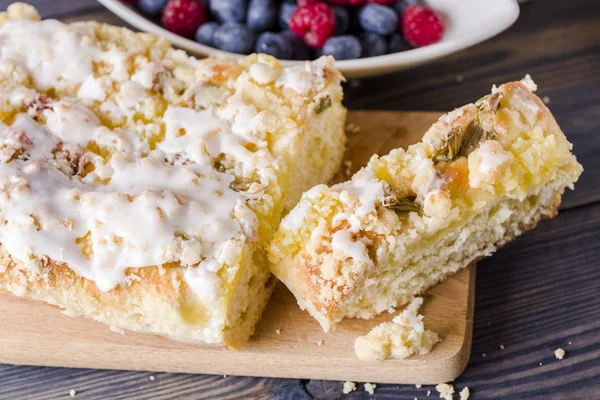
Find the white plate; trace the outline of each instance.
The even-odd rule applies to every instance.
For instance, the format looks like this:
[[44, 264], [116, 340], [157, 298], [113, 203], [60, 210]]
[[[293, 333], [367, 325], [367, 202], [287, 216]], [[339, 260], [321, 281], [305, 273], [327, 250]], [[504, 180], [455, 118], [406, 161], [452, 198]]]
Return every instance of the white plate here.
[[[516, 20], [519, 14], [519, 7], [516, 0], [429, 0], [425, 3], [436, 11], [443, 19], [445, 27], [444, 39], [434, 45], [393, 54], [362, 59], [340, 61], [336, 62], [336, 67], [348, 78], [376, 75], [410, 68], [453, 53], [479, 43], [496, 35], [511, 26]], [[198, 56], [207, 56], [221, 52], [220, 51], [177, 35], [170, 32], [146, 18], [133, 8], [124, 4], [117, 0], [97, 0], [121, 18], [140, 30], [163, 36], [169, 40], [176, 46]], [[286, 61], [285, 64], [299, 63], [297, 61]], [[242, 56], [235, 54], [236, 58]]]

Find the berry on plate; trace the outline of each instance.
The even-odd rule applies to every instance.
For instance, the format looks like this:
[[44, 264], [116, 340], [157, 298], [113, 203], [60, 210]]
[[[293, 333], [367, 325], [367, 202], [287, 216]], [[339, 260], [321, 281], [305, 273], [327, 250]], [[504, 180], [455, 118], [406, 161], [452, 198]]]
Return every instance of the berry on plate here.
[[166, 4], [168, 0], [139, 0], [138, 6], [142, 13], [151, 17], [159, 15]]
[[289, 30], [289, 22], [292, 16], [298, 7], [294, 2], [285, 1], [280, 5], [279, 16], [279, 25], [282, 30]]
[[335, 17], [335, 21], [334, 36], [338, 36], [346, 33], [349, 28], [350, 22], [350, 14], [347, 8], [340, 6], [331, 6], [331, 8], [334, 13]]
[[388, 45], [386, 39], [382, 36], [375, 33], [368, 32], [364, 32], [359, 35], [359, 39], [361, 44], [362, 50], [361, 57], [373, 57], [382, 55], [386, 54]]
[[320, 48], [324, 45], [325, 41], [332, 36], [335, 28], [335, 16], [331, 8], [325, 4], [317, 2], [312, 4], [297, 8], [290, 19], [289, 26], [292, 31], [297, 36], [303, 39], [308, 46], [314, 48]]
[[191, 37], [196, 31], [200, 25], [207, 21], [206, 4], [192, 0], [169, 0], [163, 10], [162, 17], [162, 23], [165, 29], [184, 37]]
[[311, 52], [304, 42], [299, 38], [292, 32], [290, 30], [281, 32], [281, 35], [285, 37], [292, 46], [293, 52], [292, 59], [297, 60], [307, 60], [311, 58]]
[[218, 21], [222, 23], [231, 22], [243, 22], [246, 18], [247, 9], [248, 7], [247, 0], [210, 0], [210, 11], [213, 17]]
[[322, 50], [322, 54], [333, 56], [337, 60], [347, 60], [360, 58], [362, 50], [359, 40], [354, 35], [343, 35], [345, 36], [330, 37], [325, 43]]
[[278, 33], [268, 32], [264, 32], [258, 37], [255, 48], [255, 52], [268, 54], [279, 59], [284, 59], [288, 60], [293, 58], [293, 48], [291, 43], [286, 38], [286, 37]]
[[216, 22], [207, 22], [199, 27], [195, 34], [195, 39], [196, 41], [205, 45], [213, 47], [215, 46], [214, 41], [214, 35], [216, 31], [220, 25]]
[[388, 42], [388, 53], [396, 53], [412, 49], [406, 42], [403, 37], [400, 33], [394, 33], [389, 37]]
[[380, 4], [368, 4], [362, 8], [359, 14], [359, 18], [361, 26], [365, 31], [375, 33], [386, 36], [397, 30], [398, 26], [398, 18], [395, 11], [391, 8]]
[[365, 0], [327, 0], [328, 3], [339, 5], [348, 6], [354, 6], [361, 5], [365, 3]]
[[440, 41], [442, 37], [444, 29], [439, 17], [429, 8], [417, 5], [412, 5], [405, 9], [401, 16], [401, 24], [402, 32], [406, 41], [413, 47], [420, 47], [429, 45]]
[[372, 3], [376, 3], [386, 5], [390, 5], [396, 3], [397, 0], [366, 0], [366, 2], [367, 4]]
[[247, 24], [249, 29], [255, 32], [263, 32], [273, 28], [277, 20], [277, 5], [275, 0], [251, 0], [248, 7], [247, 20]]
[[220, 26], [216, 31], [214, 35], [214, 45], [221, 50], [241, 54], [249, 54], [254, 48], [255, 37], [253, 32], [248, 29], [245, 25], [234, 22], [229, 22]]
[[400, 0], [393, 3], [392, 6], [396, 11], [399, 14], [403, 13], [405, 9], [412, 5], [416, 5], [419, 4], [419, 0]]

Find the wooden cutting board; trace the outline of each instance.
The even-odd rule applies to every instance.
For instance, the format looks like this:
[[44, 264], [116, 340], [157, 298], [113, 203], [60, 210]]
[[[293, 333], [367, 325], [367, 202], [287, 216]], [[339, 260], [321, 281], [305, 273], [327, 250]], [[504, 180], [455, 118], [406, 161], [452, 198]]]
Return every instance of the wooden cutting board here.
[[[12, 364], [180, 372], [356, 381], [366, 382], [435, 384], [452, 380], [464, 370], [470, 355], [473, 311], [475, 267], [471, 266], [426, 293], [422, 310], [426, 326], [441, 336], [442, 342], [435, 346], [431, 354], [406, 359], [375, 362], [361, 362], [354, 356], [353, 341], [381, 322], [390, 321], [394, 315], [386, 313], [372, 320], [345, 320], [332, 332], [325, 334], [309, 315], [299, 309], [292, 295], [280, 283], [250, 342], [239, 352], [212, 347], [182, 344], [159, 337], [129, 332], [121, 334], [111, 331], [106, 325], [82, 318], [70, 318], [51, 306], [6, 295], [0, 295], [0, 362]], [[348, 147], [345, 164], [336, 180], [342, 180], [365, 164], [373, 154], [386, 154], [389, 150], [416, 142], [440, 114], [425, 112], [364, 112], [351, 112], [348, 121]]]

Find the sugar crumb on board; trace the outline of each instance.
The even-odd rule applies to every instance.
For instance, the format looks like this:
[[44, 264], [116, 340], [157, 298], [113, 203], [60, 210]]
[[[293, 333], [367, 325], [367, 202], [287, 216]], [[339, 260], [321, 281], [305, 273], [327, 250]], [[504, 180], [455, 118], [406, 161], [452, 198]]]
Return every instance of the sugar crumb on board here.
[[365, 391], [370, 394], [373, 395], [376, 387], [378, 386], [375, 384], [369, 383], [365, 383], [364, 386]]
[[150, 375], [148, 379], [151, 381], [155, 381], [155, 376], [151, 375]]
[[69, 396], [71, 397], [75, 397], [77, 393], [78, 392], [74, 389], [71, 389], [69, 392]]
[[316, 344], [318, 345], [316, 346], [322, 346], [324, 342], [323, 339], [319, 339], [321, 340], [318, 340]]
[[452, 400], [453, 398], [454, 391], [454, 387], [451, 385], [447, 383], [441, 383], [437, 385], [436, 384], [435, 388], [438, 392], [440, 394], [440, 398], [444, 399], [445, 400]]
[[566, 353], [564, 349], [560, 348], [559, 348], [554, 351], [554, 356], [555, 354], [556, 359], [561, 360], [563, 359]]
[[355, 134], [361, 131], [361, 129], [359, 125], [352, 123], [348, 123], [345, 128], [347, 132]]
[[276, 329], [275, 332], [278, 336], [279, 335], [281, 334], [281, 329]]
[[468, 387], [464, 387], [459, 394], [460, 396], [460, 400], [468, 400], [470, 396], [470, 391]]
[[350, 381], [346, 381], [343, 385], [343, 392], [344, 394], [348, 394], [356, 390], [356, 385], [354, 382]]

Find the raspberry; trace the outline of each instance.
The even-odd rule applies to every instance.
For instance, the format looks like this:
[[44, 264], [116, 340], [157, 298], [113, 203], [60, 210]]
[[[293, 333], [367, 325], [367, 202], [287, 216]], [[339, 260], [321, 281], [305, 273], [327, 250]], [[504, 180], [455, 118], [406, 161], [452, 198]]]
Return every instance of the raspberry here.
[[169, 0], [164, 9], [162, 15], [162, 25], [168, 30], [181, 36], [188, 37], [193, 36], [199, 26], [206, 22], [207, 18], [206, 3], [190, 0]]
[[335, 26], [335, 16], [331, 8], [323, 3], [318, 2], [309, 5], [297, 8], [290, 20], [289, 27], [296, 36], [303, 39], [308, 46], [314, 48], [321, 48], [327, 39], [332, 36]]
[[412, 5], [405, 9], [401, 16], [401, 27], [403, 35], [407, 43], [414, 47], [420, 47], [429, 45], [437, 42], [441, 39], [444, 29], [440, 20], [436, 14], [430, 9], [417, 5]]
[[327, 2], [332, 4], [346, 6], [354, 6], [361, 5], [365, 3], [365, 0], [327, 0]]
[[317, 2], [319, 0], [297, 0], [297, 3], [298, 7], [301, 7], [309, 5]]
[[389, 5], [393, 4], [398, 0], [366, 0], [366, 3], [376, 3], [384, 5]]

